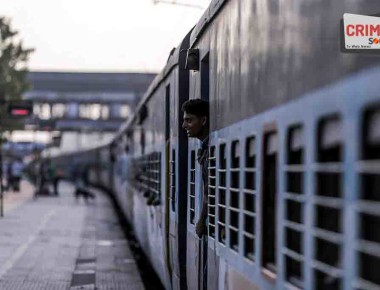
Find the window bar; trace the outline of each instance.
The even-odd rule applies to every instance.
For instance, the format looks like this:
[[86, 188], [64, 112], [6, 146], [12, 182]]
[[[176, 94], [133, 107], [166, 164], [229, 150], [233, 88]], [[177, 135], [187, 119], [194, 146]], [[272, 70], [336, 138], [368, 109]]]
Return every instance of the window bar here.
[[190, 157], [191, 158], [190, 163], [190, 195], [189, 193], [190, 199], [190, 204], [189, 208], [190, 212], [190, 222], [191, 224], [195, 224], [195, 178], [196, 171], [195, 168], [195, 150], [191, 150]]
[[245, 144], [245, 163], [244, 169], [245, 179], [243, 193], [244, 198], [243, 199], [243, 214], [244, 218], [243, 223], [244, 223], [243, 232], [243, 242], [244, 256], [253, 262], [255, 258], [255, 234], [256, 211], [255, 207], [256, 201], [256, 150], [255, 137], [251, 136], [246, 139]]
[[380, 289], [380, 275], [379, 275], [380, 261], [380, 194], [379, 190], [380, 186], [380, 106], [378, 105], [364, 111], [362, 125], [361, 161], [359, 164], [359, 172], [360, 184], [358, 217], [359, 219], [359, 232], [358, 239], [355, 246], [359, 264], [358, 269], [358, 277], [356, 283], [362, 289]]
[[313, 262], [316, 290], [334, 289], [339, 290], [342, 286], [341, 278], [343, 242], [340, 238], [342, 233], [342, 208], [333, 206], [333, 204], [328, 204], [332, 197], [336, 201], [343, 203], [343, 192], [342, 188], [343, 172], [342, 165], [343, 145], [343, 138], [342, 121], [338, 115], [332, 115], [320, 120], [317, 131], [317, 162], [315, 166], [314, 172], [316, 180], [315, 185], [316, 202], [314, 203], [315, 215], [314, 225], [315, 229], [312, 233], [314, 237], [315, 247]]
[[224, 245], [226, 241], [226, 144], [219, 144], [219, 166], [218, 170], [219, 180], [217, 188], [218, 196], [218, 241]]
[[209, 186], [208, 199], [209, 197], [208, 206], [208, 213], [209, 219], [208, 223], [209, 227], [209, 236], [215, 238], [215, 199], [216, 177], [216, 173], [215, 169], [216, 167], [215, 146], [211, 146], [210, 148], [209, 155], [209, 166], [208, 170], [209, 180], [208, 184]]

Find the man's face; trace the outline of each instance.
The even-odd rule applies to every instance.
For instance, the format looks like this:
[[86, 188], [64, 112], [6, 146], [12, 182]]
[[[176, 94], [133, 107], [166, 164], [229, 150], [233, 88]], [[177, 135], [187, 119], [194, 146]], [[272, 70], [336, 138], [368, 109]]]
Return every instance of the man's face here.
[[182, 127], [186, 130], [188, 137], [192, 137], [195, 138], [200, 137], [203, 128], [206, 123], [207, 119], [206, 117], [199, 117], [193, 114], [190, 114], [185, 112], [184, 114]]

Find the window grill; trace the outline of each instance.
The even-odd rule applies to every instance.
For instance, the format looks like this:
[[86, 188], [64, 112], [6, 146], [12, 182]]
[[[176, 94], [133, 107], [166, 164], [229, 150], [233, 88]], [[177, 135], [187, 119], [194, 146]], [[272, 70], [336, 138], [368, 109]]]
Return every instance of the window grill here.
[[192, 150], [190, 156], [191, 160], [190, 161], [190, 195], [189, 193], [190, 199], [190, 208], [189, 206], [190, 214], [190, 223], [193, 224], [195, 223], [195, 177], [196, 172], [195, 165], [196, 162], [194, 161], [196, 160], [195, 155], [195, 150]]
[[176, 210], [175, 206], [176, 202], [176, 161], [175, 150], [173, 149], [171, 150], [170, 167], [170, 191], [171, 203], [171, 207], [172, 211], [175, 211]]
[[144, 192], [144, 195], [148, 196], [148, 194], [150, 194], [148, 190], [149, 189], [146, 183], [147, 179], [148, 179], [147, 172], [147, 156], [143, 156], [136, 158], [136, 162], [138, 170], [138, 173], [136, 177], [136, 189], [142, 192]]
[[209, 174], [209, 179], [208, 206], [208, 215], [209, 219], [208, 223], [209, 227], [209, 236], [216, 238], [215, 237], [215, 199], [216, 177], [216, 163], [215, 150], [215, 146], [211, 146], [210, 148], [209, 155], [209, 168], [208, 166]]
[[263, 272], [270, 274], [277, 272], [277, 263], [276, 258], [277, 254], [276, 239], [276, 211], [277, 189], [278, 147], [278, 137], [277, 132], [269, 132], [264, 135], [263, 158], [263, 170], [262, 205], [262, 228], [266, 229], [262, 234], [262, 263], [264, 268]]
[[135, 161], [139, 169], [139, 173], [137, 177], [136, 187], [139, 191], [144, 192], [144, 196], [150, 199], [149, 205], [157, 205], [160, 203], [161, 193], [161, 159], [161, 154], [158, 152], [153, 152], [153, 153], [139, 157]]
[[226, 235], [226, 162], [226, 144], [220, 144], [219, 149], [219, 166], [218, 171], [219, 177], [218, 188], [217, 193], [218, 191], [218, 241], [225, 245]]
[[150, 166], [152, 190], [154, 193], [154, 198], [152, 201], [152, 205], [159, 205], [161, 201], [161, 153], [157, 152], [155, 152], [151, 154]]
[[315, 228], [313, 232], [316, 248], [314, 255], [315, 260], [313, 265], [315, 271], [316, 289], [341, 289], [341, 285], [342, 267], [341, 263], [342, 255], [342, 221], [343, 195], [342, 184], [343, 170], [342, 166], [343, 136], [341, 119], [337, 116], [331, 116], [320, 121], [318, 127], [318, 138], [316, 171], [315, 194], [314, 204], [316, 213], [314, 224]]
[[255, 230], [256, 212], [255, 208], [256, 200], [256, 146], [254, 137], [247, 137], [245, 144], [245, 163], [244, 172], [245, 176], [244, 193], [244, 205], [243, 209], [244, 221], [243, 237], [244, 249], [244, 256], [249, 259], [253, 261], [255, 254]]
[[303, 214], [305, 202], [305, 197], [303, 189], [304, 163], [305, 146], [304, 139], [304, 132], [302, 126], [298, 125], [290, 128], [287, 133], [286, 150], [287, 156], [285, 168], [284, 172], [286, 181], [286, 191], [284, 195], [285, 211], [285, 247], [283, 251], [286, 269], [285, 270], [286, 280], [297, 287], [303, 289], [303, 272], [304, 256], [302, 244], [304, 233]]
[[230, 246], [233, 250], [238, 251], [239, 239], [239, 211], [240, 189], [240, 181], [239, 183], [240, 175], [240, 154], [239, 141], [233, 141], [231, 145], [231, 151], [230, 155], [231, 160], [230, 175], [230, 198], [229, 209], [230, 219], [229, 228], [230, 242]]
[[359, 238], [356, 242], [357, 253], [359, 260], [359, 275], [357, 283], [357, 287], [361, 289], [380, 289], [380, 277], [379, 273], [380, 265], [380, 169], [380, 107], [378, 106], [364, 112], [363, 116], [362, 139], [362, 159], [359, 164], [360, 187], [359, 202]]

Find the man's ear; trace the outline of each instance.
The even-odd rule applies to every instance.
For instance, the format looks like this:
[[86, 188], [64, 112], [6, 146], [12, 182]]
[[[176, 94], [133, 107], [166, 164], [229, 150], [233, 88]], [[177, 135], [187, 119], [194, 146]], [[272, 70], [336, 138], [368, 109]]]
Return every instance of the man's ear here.
[[204, 118], [203, 116], [201, 120], [202, 126], [205, 126], [207, 123], [207, 118], [205, 115]]

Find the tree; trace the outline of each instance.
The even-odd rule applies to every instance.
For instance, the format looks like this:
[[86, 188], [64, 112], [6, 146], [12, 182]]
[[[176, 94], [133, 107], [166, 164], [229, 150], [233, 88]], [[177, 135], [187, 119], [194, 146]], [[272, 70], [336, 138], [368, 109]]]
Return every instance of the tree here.
[[5, 17], [0, 17], [0, 93], [0, 97], [8, 99], [6, 100], [16, 99], [20, 99], [22, 95], [28, 88], [28, 83], [26, 79], [28, 70], [27, 69], [27, 63], [29, 56], [33, 49], [24, 47], [21, 40], [17, 38], [18, 32], [11, 28], [10, 20]]
[[27, 81], [27, 63], [29, 56], [34, 50], [30, 48], [24, 48], [22, 41], [19, 39], [17, 31], [12, 29], [9, 18], [4, 17], [0, 17], [0, 105], [0, 134], [4, 132], [4, 130], [15, 130], [23, 128], [23, 122], [20, 120], [13, 120], [8, 118], [7, 110], [7, 106], [4, 106], [4, 101], [19, 100], [28, 89], [29, 85]]

